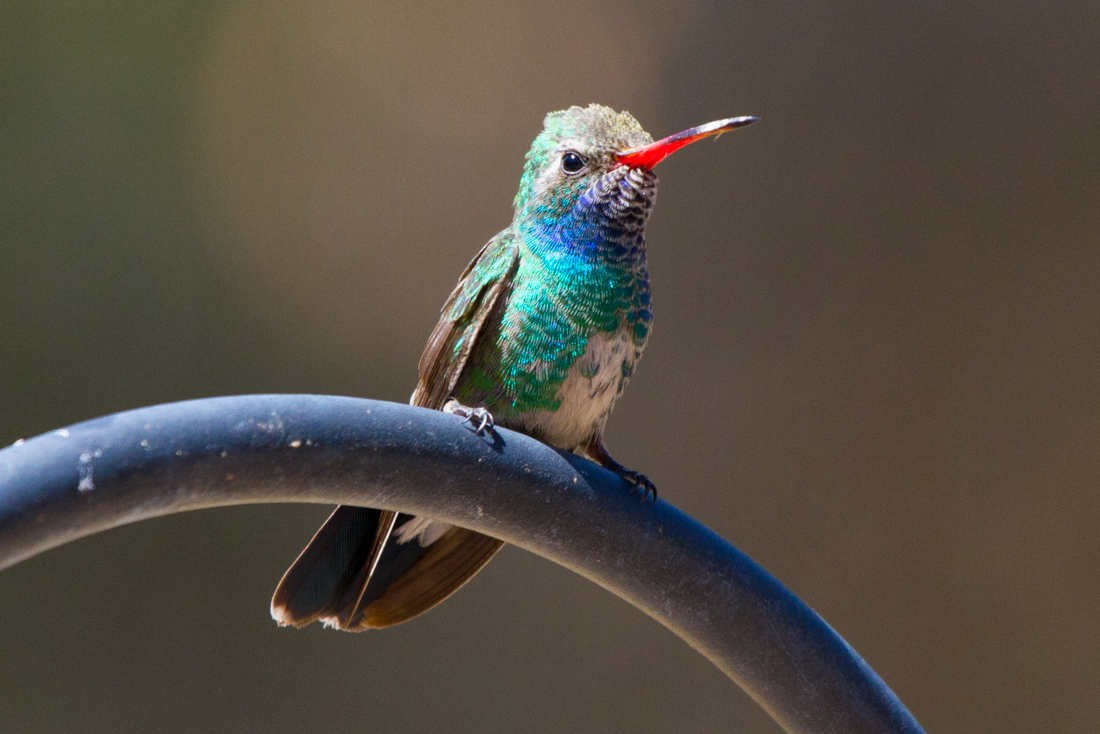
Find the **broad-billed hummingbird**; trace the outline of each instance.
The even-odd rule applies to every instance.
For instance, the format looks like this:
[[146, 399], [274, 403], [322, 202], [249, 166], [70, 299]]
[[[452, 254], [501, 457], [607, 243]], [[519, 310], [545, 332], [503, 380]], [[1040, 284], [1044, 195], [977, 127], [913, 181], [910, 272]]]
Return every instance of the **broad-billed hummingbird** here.
[[[657, 495], [650, 479], [615, 462], [603, 444], [603, 430], [613, 406], [635, 368], [649, 336], [652, 311], [643, 231], [655, 199], [657, 178], [651, 169], [672, 152], [695, 141], [755, 122], [757, 117], [740, 117], [712, 122], [655, 142], [630, 114], [594, 104], [550, 113], [527, 155], [511, 225], [488, 242], [463, 272], [419, 361], [419, 382], [410, 403], [461, 415], [478, 434], [496, 424], [520, 431], [555, 447], [580, 453], [625, 478], [644, 498]], [[285, 574], [272, 599], [271, 614], [282, 625], [302, 626], [318, 619], [328, 626], [354, 631], [395, 625], [425, 612], [462, 586], [503, 546], [503, 541], [435, 520], [386, 511], [340, 505]]]

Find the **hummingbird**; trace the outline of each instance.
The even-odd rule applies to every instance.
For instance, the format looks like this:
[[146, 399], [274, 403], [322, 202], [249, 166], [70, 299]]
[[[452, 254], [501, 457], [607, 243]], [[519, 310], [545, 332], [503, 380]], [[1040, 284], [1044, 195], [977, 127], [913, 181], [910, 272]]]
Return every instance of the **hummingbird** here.
[[[645, 499], [656, 499], [656, 487], [645, 475], [626, 468], [611, 457], [602, 440], [607, 419], [637, 365], [647, 341], [653, 316], [643, 231], [655, 201], [657, 178], [652, 169], [671, 153], [695, 141], [756, 122], [755, 116], [715, 121], [654, 142], [632, 115], [596, 104], [550, 113], [528, 152], [514, 207], [513, 223], [489, 241], [463, 271], [419, 360], [419, 380], [410, 404], [455, 414], [478, 433], [501, 426], [520, 431], [554, 447], [584, 455], [620, 476]], [[339, 505], [284, 575], [271, 601], [271, 614], [282, 625], [302, 626], [318, 620], [331, 627], [352, 631], [393, 626], [427, 611], [461, 587], [499, 551], [504, 541], [433, 519], [403, 513]]]

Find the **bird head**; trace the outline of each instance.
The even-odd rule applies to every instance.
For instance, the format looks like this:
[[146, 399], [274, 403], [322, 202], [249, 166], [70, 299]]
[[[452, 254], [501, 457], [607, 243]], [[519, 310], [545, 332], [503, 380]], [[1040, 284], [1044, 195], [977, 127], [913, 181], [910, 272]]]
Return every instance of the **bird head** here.
[[644, 226], [655, 200], [657, 179], [652, 169], [662, 160], [676, 150], [700, 139], [755, 122], [757, 118], [742, 117], [708, 123], [656, 142], [629, 113], [594, 104], [584, 108], [577, 106], [547, 115], [542, 133], [536, 138], [528, 154], [520, 188], [515, 200], [516, 223], [522, 229], [534, 227], [543, 233], [564, 227], [573, 232], [595, 228], [624, 233], [639, 232]]

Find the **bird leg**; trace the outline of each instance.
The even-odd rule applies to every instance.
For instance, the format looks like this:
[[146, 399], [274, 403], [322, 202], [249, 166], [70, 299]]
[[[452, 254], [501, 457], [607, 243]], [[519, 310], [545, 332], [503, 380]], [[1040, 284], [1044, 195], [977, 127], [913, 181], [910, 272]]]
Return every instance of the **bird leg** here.
[[486, 429], [491, 431], [494, 426], [494, 420], [492, 414], [483, 407], [472, 408], [461, 404], [456, 399], [450, 398], [442, 408], [443, 412], [463, 417], [465, 423], [469, 423], [475, 434], [480, 435]]
[[657, 491], [653, 482], [644, 474], [626, 468], [611, 457], [602, 441], [602, 437], [598, 435], [591, 440], [586, 451], [597, 463], [622, 477], [633, 485], [639, 491], [643, 502], [650, 497], [654, 503], [657, 498]]

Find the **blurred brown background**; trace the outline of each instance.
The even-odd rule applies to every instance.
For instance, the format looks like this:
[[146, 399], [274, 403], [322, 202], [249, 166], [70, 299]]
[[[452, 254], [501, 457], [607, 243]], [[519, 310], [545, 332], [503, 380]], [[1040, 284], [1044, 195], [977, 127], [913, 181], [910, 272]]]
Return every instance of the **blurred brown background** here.
[[[609, 426], [609, 448], [623, 463], [649, 473], [664, 495], [751, 554], [818, 610], [877, 670], [930, 732], [1096, 731], [1100, 709], [1100, 4], [992, 2], [884, 3], [737, 2], [508, 4], [240, 1], [8, 0], [0, 5], [0, 445], [90, 417], [160, 402], [232, 393], [315, 392], [407, 400], [420, 350], [458, 273], [483, 242], [507, 224], [524, 153], [547, 111], [596, 101], [633, 112], [655, 137], [728, 115], [759, 114], [764, 123], [688, 149], [660, 166], [661, 194], [648, 234], [658, 321], [645, 359]], [[703, 658], [626, 603], [540, 558], [509, 548], [452, 601], [406, 627], [359, 635], [278, 629], [267, 615], [268, 594], [328, 509], [277, 505], [195, 513], [134, 525], [51, 551], [0, 574], [0, 732], [778, 731], [763, 712]]]

